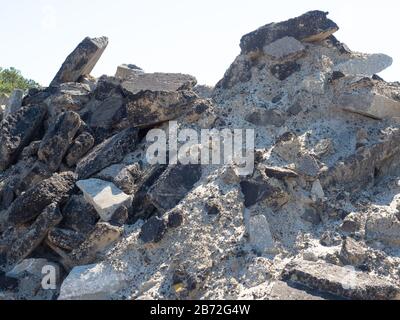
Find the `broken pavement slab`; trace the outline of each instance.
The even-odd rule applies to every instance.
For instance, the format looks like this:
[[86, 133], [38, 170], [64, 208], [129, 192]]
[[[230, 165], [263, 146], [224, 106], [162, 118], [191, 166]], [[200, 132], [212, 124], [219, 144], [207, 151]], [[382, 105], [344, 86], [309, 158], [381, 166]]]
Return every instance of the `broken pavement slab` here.
[[335, 265], [321, 262], [300, 261], [287, 267], [283, 274], [284, 281], [291, 281], [322, 292], [326, 292], [344, 298], [358, 300], [392, 300], [400, 298], [400, 289], [395, 284], [381, 278], [357, 271], [353, 268], [340, 267]]
[[98, 179], [89, 179], [87, 180], [81, 180], [76, 183], [78, 187], [83, 193], [85, 198], [89, 203], [93, 205], [96, 210], [103, 221], [109, 221], [117, 209], [122, 206], [131, 207], [132, 197], [126, 194], [121, 190], [116, 187], [113, 183], [106, 181]]
[[86, 37], [66, 59], [62, 66], [51, 83], [49, 87], [59, 85], [63, 83], [72, 82], [78, 82], [78, 79], [82, 76], [90, 74], [106, 48], [108, 44], [108, 37], [92, 38]]
[[241, 40], [240, 46], [242, 50], [242, 53], [248, 53], [252, 51], [263, 50], [263, 47], [279, 39], [287, 36], [292, 37], [300, 41], [311, 42], [316, 42], [324, 40], [340, 29], [332, 20], [327, 18], [328, 13], [320, 11], [310, 11], [296, 18], [291, 19], [287, 21], [276, 23], [270, 23], [244, 36]]
[[392, 65], [393, 61], [391, 57], [384, 54], [365, 54], [353, 58], [347, 61], [334, 66], [333, 71], [336, 72], [341, 72], [346, 75], [357, 75], [366, 76], [370, 77], [383, 71]]

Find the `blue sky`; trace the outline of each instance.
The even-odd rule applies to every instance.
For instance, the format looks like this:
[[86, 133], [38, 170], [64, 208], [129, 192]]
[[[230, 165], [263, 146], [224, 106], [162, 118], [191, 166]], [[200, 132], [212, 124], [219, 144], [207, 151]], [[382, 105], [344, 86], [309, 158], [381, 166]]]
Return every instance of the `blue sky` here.
[[43, 85], [48, 85], [66, 57], [85, 36], [108, 36], [110, 40], [109, 46], [93, 72], [96, 77], [105, 74], [113, 75], [118, 65], [124, 63], [134, 63], [149, 72], [179, 72], [192, 74], [202, 83], [213, 85], [221, 78], [230, 64], [239, 53], [239, 41], [241, 36], [269, 22], [285, 20], [299, 15], [307, 11], [317, 9], [331, 12], [330, 16], [342, 29], [335, 35], [353, 50], [371, 53], [385, 53], [393, 57], [395, 64], [381, 74], [387, 81], [400, 81], [400, 43], [398, 35], [400, 31], [399, 0], [338, 0], [334, 1], [310, 0], [281, 0], [277, 1], [261, 0], [204, 0], [200, 1], [184, 0], [112, 0], [0, 0], [0, 66], [5, 67], [13, 66], [21, 70], [25, 76], [35, 79]]

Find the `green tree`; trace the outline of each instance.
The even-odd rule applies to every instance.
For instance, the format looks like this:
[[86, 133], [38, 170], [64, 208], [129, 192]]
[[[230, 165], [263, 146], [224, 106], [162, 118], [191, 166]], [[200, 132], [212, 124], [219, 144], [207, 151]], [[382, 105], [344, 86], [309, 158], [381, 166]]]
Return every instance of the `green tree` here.
[[24, 78], [19, 70], [12, 67], [8, 69], [2, 69], [0, 66], [0, 94], [7, 94], [7, 95], [11, 94], [14, 89], [22, 89], [24, 90], [36, 87], [40, 87], [40, 85], [33, 80]]

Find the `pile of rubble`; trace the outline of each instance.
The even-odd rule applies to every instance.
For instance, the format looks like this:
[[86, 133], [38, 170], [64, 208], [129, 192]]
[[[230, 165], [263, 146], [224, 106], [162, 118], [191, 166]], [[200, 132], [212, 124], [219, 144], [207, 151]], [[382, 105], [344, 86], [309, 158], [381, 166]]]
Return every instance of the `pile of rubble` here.
[[[241, 41], [241, 52], [216, 87], [197, 86], [195, 77], [181, 74], [146, 73], [135, 65], [121, 65], [113, 77], [105, 76], [95, 79], [89, 75], [109, 42], [106, 38], [86, 39], [70, 54], [48, 88], [30, 90], [26, 95], [14, 93], [9, 101], [0, 126], [0, 260], [0, 299], [348, 299], [393, 299], [400, 298], [400, 90], [400, 83], [387, 83], [376, 74], [390, 66], [393, 60], [386, 55], [354, 53], [332, 35], [340, 28], [324, 12], [314, 11], [284, 22], [268, 24], [244, 36]], [[152, 128], [168, 130], [171, 119], [182, 129], [255, 129], [255, 170], [248, 176], [239, 176], [237, 165], [156, 165], [148, 163], [146, 135]], [[42, 284], [44, 266], [55, 266], [58, 271], [56, 288], [48, 290]]]

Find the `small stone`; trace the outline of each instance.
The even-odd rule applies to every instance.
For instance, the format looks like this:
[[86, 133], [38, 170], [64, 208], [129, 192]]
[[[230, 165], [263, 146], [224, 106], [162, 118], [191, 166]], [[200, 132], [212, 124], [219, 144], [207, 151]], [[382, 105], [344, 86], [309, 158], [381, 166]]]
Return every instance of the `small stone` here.
[[299, 41], [292, 37], [286, 36], [264, 47], [264, 53], [276, 59], [280, 59], [285, 58], [289, 56], [295, 56], [300, 54], [305, 51], [305, 46]]
[[253, 247], [258, 251], [262, 253], [271, 253], [274, 249], [275, 245], [270, 229], [268, 221], [264, 215], [258, 215], [256, 216], [250, 217], [249, 221], [248, 230], [250, 238], [250, 242]]
[[266, 175], [271, 178], [275, 178], [281, 180], [293, 178], [298, 178], [298, 174], [294, 171], [289, 169], [277, 167], [266, 167], [265, 170]]
[[335, 82], [335, 81], [344, 77], [345, 77], [345, 74], [343, 72], [339, 71], [334, 71], [330, 77], [329, 76], [328, 82], [331, 83]]
[[272, 125], [276, 127], [280, 127], [284, 125], [285, 121], [285, 117], [280, 111], [276, 110], [259, 110], [253, 112], [246, 116], [246, 121], [258, 126], [265, 126]]
[[171, 228], [176, 228], [182, 225], [183, 221], [184, 221], [183, 214], [181, 211], [177, 210], [174, 210], [170, 212], [168, 216], [168, 227]]
[[221, 207], [216, 203], [212, 202], [210, 203], [206, 203], [205, 205], [205, 209], [208, 215], [211, 216], [216, 216], [220, 214], [221, 212]]
[[162, 219], [156, 216], [154, 216], [143, 225], [140, 233], [139, 238], [141, 240], [145, 243], [157, 243], [161, 241], [163, 237], [167, 230], [167, 223]]
[[112, 182], [119, 188], [123, 191], [128, 194], [133, 194], [135, 190], [135, 182], [134, 178], [130, 172], [129, 167], [123, 164], [116, 164], [111, 166], [104, 169], [95, 176], [96, 178]]
[[365, 235], [367, 239], [372, 240], [376, 240], [381, 242], [387, 245], [396, 247], [400, 247], [400, 236], [399, 238], [400, 230], [400, 222], [397, 218], [395, 214], [388, 212], [382, 211], [370, 215], [367, 220], [365, 228]]
[[273, 75], [278, 79], [282, 81], [286, 80], [288, 78], [295, 73], [300, 71], [301, 69], [301, 65], [295, 62], [291, 61], [285, 63], [272, 66], [270, 70]]
[[114, 226], [121, 227], [125, 225], [128, 219], [128, 210], [125, 206], [121, 206], [115, 211], [110, 220], [110, 224]]
[[360, 266], [365, 262], [368, 257], [368, 252], [367, 248], [358, 242], [351, 238], [347, 237], [343, 244], [340, 254], [340, 258], [341, 258], [344, 264], [355, 266], [355, 267]]
[[318, 200], [323, 199], [325, 198], [325, 194], [322, 186], [319, 180], [315, 180], [313, 183], [311, 191], [311, 194], [314, 199], [314, 200]]
[[77, 82], [81, 76], [90, 74], [106, 48], [108, 44], [108, 40], [106, 37], [96, 38], [92, 38], [86, 37], [77, 47], [67, 58], [51, 83], [50, 86], [56, 86], [63, 83], [72, 82]]
[[141, 74], [145, 72], [139, 67], [133, 64], [123, 64], [119, 66], [118, 65], [115, 77], [122, 80], [126, 80], [137, 75], [137, 74]]
[[340, 245], [342, 243], [342, 239], [339, 233], [328, 231], [321, 236], [320, 242], [323, 246], [327, 247], [331, 247]]
[[249, 181], [243, 181], [240, 183], [241, 189], [245, 199], [245, 208], [249, 208], [254, 205], [265, 200], [274, 194], [275, 190], [271, 185], [265, 182]]
[[321, 217], [318, 211], [314, 209], [306, 209], [301, 217], [301, 218], [306, 221], [313, 224], [313, 225], [317, 225], [321, 223]]
[[119, 189], [112, 183], [105, 181], [97, 179], [91, 179], [87, 180], [81, 180], [77, 182], [77, 186], [84, 194], [85, 199], [94, 206], [94, 207], [103, 221], [109, 221], [117, 209], [122, 206], [130, 207], [132, 201], [131, 197], [123, 192]]
[[310, 155], [308, 154], [304, 154], [299, 157], [296, 164], [296, 171], [301, 174], [310, 177], [316, 177], [320, 171], [320, 167], [316, 159]]

